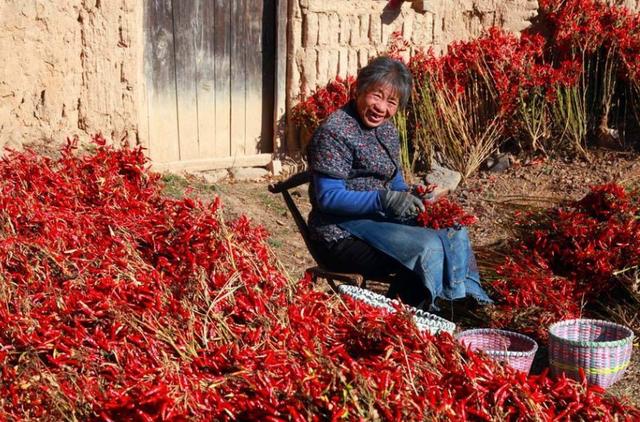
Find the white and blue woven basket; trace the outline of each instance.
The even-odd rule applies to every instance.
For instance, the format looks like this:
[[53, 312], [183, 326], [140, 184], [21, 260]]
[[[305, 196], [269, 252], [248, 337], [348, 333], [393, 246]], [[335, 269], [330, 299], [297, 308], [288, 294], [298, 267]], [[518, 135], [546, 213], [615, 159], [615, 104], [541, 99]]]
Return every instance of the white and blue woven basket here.
[[[427, 331], [434, 335], [440, 332], [446, 332], [452, 335], [456, 328], [456, 324], [438, 316], [418, 309], [410, 306], [404, 305], [407, 310], [414, 315], [414, 321], [417, 327], [421, 331]], [[375, 307], [383, 308], [391, 312], [395, 312], [395, 305], [401, 304], [399, 301], [390, 299], [380, 294], [353, 285], [343, 284], [338, 287], [339, 292], [346, 295]]]

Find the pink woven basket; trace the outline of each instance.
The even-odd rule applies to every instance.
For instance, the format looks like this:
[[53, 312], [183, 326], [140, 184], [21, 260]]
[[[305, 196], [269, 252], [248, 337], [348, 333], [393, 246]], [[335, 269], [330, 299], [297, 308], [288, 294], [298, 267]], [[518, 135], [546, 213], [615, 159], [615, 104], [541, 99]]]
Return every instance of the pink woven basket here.
[[513, 368], [522, 372], [529, 373], [538, 345], [534, 339], [518, 333], [504, 330], [492, 329], [471, 329], [459, 333], [456, 337], [460, 343], [474, 351], [480, 350], [496, 360], [504, 362]]
[[580, 370], [583, 370], [588, 382], [604, 388], [608, 388], [622, 377], [631, 360], [633, 336], [633, 332], [625, 326], [606, 321], [587, 319], [575, 319], [558, 322], [550, 326], [549, 353], [551, 372], [554, 376], [564, 372], [568, 377], [578, 380], [580, 379]]

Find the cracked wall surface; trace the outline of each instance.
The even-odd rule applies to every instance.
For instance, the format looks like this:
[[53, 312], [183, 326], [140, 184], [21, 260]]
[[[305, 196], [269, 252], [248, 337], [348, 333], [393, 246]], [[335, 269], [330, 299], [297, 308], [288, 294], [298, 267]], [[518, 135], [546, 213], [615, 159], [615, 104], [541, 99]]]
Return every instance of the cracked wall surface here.
[[117, 141], [126, 135], [133, 142], [137, 141], [142, 77], [142, 2], [127, 0], [70, 0], [66, 2], [10, 0], [0, 0], [0, 49], [3, 58], [0, 67], [0, 146], [18, 147], [24, 144], [53, 141], [63, 141], [68, 137], [76, 136], [83, 140], [98, 132]]

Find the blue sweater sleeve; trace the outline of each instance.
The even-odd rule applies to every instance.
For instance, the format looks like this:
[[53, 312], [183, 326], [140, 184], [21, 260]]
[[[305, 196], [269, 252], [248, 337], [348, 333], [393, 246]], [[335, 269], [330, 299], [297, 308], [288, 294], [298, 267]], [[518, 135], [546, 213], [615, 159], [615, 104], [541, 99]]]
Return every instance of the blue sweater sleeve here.
[[321, 211], [334, 214], [347, 215], [365, 215], [374, 214], [382, 212], [382, 207], [378, 191], [351, 191], [346, 189], [346, 185], [344, 180], [325, 176], [314, 172], [313, 180], [317, 205]]
[[409, 188], [404, 179], [401, 171], [399, 169], [394, 177], [391, 181], [390, 186], [391, 190], [398, 191], [409, 191]]

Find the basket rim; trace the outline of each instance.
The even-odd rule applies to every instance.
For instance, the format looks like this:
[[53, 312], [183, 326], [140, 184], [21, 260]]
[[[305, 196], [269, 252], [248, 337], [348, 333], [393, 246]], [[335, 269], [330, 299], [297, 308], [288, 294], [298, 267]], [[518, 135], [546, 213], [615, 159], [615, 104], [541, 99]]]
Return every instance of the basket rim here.
[[[550, 341], [554, 340], [560, 343], [581, 347], [598, 348], [623, 346], [631, 343], [634, 338], [634, 334], [631, 329], [624, 325], [605, 320], [581, 318], [577, 318], [575, 319], [563, 320], [552, 324], [549, 328]], [[558, 328], [570, 325], [591, 324], [595, 324], [596, 323], [611, 328], [616, 328], [622, 330], [627, 335], [623, 338], [618, 340], [604, 341], [573, 340], [562, 337], [555, 332]]]
[[414, 316], [421, 321], [425, 320], [434, 321], [445, 324], [452, 325], [456, 324], [438, 315], [419, 309], [413, 308], [417, 310], [412, 312]]
[[455, 335], [455, 337], [459, 342], [468, 335], [493, 333], [502, 334], [524, 340], [531, 344], [532, 349], [528, 351], [519, 351], [497, 350], [482, 350], [482, 352], [492, 355], [496, 355], [514, 357], [528, 357], [535, 354], [539, 347], [538, 343], [532, 338], [523, 334], [513, 331], [489, 328], [477, 328], [473, 329], [469, 329], [462, 331]]
[[455, 323], [434, 315], [435, 318], [418, 317], [414, 315], [414, 321], [417, 326], [424, 326], [438, 328], [444, 331], [451, 333], [455, 332], [456, 327]]
[[398, 305], [402, 306], [413, 316], [414, 322], [418, 328], [429, 328], [447, 332], [452, 334], [457, 327], [455, 323], [437, 315], [428, 312], [402, 303], [396, 299], [392, 299], [378, 293], [354, 285], [342, 284], [337, 287], [340, 293], [348, 295], [355, 299], [367, 302], [372, 301], [376, 303], [369, 303], [373, 306], [382, 307], [392, 312], [395, 311], [394, 307]]

